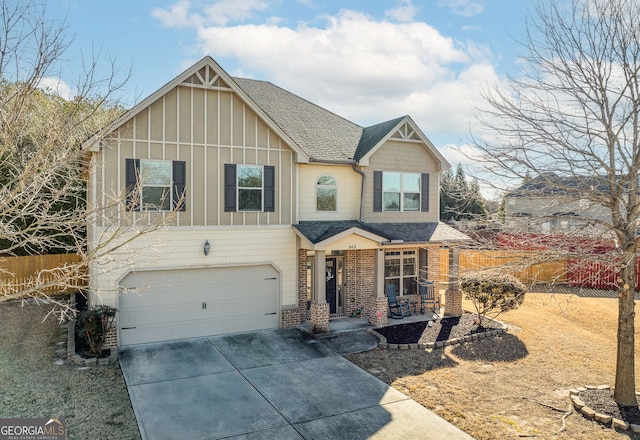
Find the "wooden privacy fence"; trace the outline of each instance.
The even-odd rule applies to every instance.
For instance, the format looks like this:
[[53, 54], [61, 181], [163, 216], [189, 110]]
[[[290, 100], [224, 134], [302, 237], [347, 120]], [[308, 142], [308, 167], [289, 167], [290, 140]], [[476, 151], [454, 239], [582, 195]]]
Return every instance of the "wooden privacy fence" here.
[[62, 269], [66, 266], [76, 265], [81, 262], [81, 257], [75, 254], [57, 254], [50, 255], [15, 257], [0, 257], [0, 294], [5, 295], [17, 293], [36, 286], [48, 294], [52, 294], [83, 287], [85, 282], [82, 273], [70, 277], [64, 276], [63, 273], [68, 275], [68, 270]]
[[[493, 268], [497, 269], [501, 268], [514, 275], [526, 284], [545, 283], [567, 283], [567, 261], [563, 260], [535, 263], [537, 253], [533, 252], [502, 250], [460, 250], [459, 269], [460, 274], [469, 271], [484, 270]], [[447, 282], [449, 275], [449, 249], [440, 249], [440, 282]]]

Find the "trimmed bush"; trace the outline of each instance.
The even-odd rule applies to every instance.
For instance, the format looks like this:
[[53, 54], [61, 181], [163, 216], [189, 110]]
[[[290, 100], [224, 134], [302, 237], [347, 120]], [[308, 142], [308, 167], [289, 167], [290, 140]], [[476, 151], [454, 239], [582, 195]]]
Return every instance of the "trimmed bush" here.
[[511, 275], [499, 272], [494, 270], [489, 271], [473, 272], [465, 273], [460, 276], [460, 289], [464, 294], [466, 299], [472, 301], [476, 310], [478, 318], [478, 325], [482, 328], [483, 320], [487, 314], [491, 314], [493, 319], [502, 313], [511, 310], [517, 309], [524, 301], [526, 290], [526, 286], [515, 277]]
[[109, 306], [100, 305], [91, 309], [81, 312], [78, 321], [78, 326], [88, 345], [90, 350], [94, 355], [99, 356], [102, 352], [105, 338], [108, 332], [111, 328], [115, 319], [117, 309]]

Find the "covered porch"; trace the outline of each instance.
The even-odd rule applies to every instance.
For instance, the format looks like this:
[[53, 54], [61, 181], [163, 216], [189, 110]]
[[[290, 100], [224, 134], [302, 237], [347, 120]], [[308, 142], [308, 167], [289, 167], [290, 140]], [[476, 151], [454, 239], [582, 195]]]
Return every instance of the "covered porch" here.
[[419, 304], [419, 282], [433, 281], [435, 293], [440, 294], [439, 276], [440, 250], [445, 245], [451, 249], [448, 289], [445, 294], [447, 307], [444, 313], [450, 316], [458, 316], [462, 313], [461, 298], [457, 286], [456, 258], [459, 254], [457, 245], [470, 240], [467, 236], [442, 223], [384, 223], [374, 224], [355, 221], [302, 222], [294, 227], [298, 237], [298, 291], [300, 308], [304, 307], [301, 319], [304, 329], [316, 334], [334, 332], [355, 326], [374, 328], [412, 320], [430, 320], [428, 313], [422, 314], [418, 307], [417, 312], [400, 320], [390, 318], [385, 286], [393, 285], [400, 301], [410, 301], [414, 304]]

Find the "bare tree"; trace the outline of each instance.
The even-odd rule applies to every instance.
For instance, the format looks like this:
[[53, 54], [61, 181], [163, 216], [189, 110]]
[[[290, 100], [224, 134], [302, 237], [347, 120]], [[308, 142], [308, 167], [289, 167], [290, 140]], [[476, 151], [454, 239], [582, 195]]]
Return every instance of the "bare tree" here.
[[[115, 98], [129, 77], [128, 71], [122, 76], [116, 69], [115, 59], [108, 61], [105, 67], [98, 64], [103, 54], [95, 53], [81, 62], [76, 73], [70, 72], [64, 56], [71, 48], [71, 38], [67, 37], [65, 21], [50, 21], [46, 16], [46, 2], [31, 1], [3, 1], [0, 7], [0, 256], [35, 255], [50, 252], [79, 254], [79, 262], [40, 271], [19, 287], [9, 282], [0, 283], [0, 301], [28, 297], [53, 301], [55, 311], [69, 312], [68, 304], [51, 297], [48, 292], [62, 290], [82, 284], [91, 261], [108, 258], [136, 237], [158, 227], [156, 223], [134, 228], [121, 222], [107, 229], [108, 236], [97, 238], [102, 243], [88, 250], [86, 229], [89, 222], [101, 213], [88, 203], [85, 176], [91, 157], [81, 149], [81, 143], [96, 133], [122, 111]], [[72, 96], [60, 96], [59, 91], [47, 87], [69, 73], [77, 78], [68, 87]], [[110, 206], [124, 203], [124, 196], [112, 194]]]
[[640, 209], [639, 189], [640, 167], [640, 36], [637, 23], [640, 12], [640, 2], [633, 0], [573, 0], [569, 1], [543, 1], [536, 9], [533, 19], [528, 21], [527, 36], [523, 44], [527, 52], [522, 78], [508, 80], [508, 88], [497, 88], [485, 94], [489, 109], [483, 116], [482, 123], [488, 131], [482, 135], [475, 133], [474, 145], [481, 150], [483, 163], [492, 174], [492, 180], [536, 178], [565, 200], [580, 201], [584, 206], [604, 208], [608, 215], [590, 220], [591, 229], [612, 237], [616, 244], [615, 255], [612, 259], [620, 268], [616, 374], [614, 400], [622, 406], [636, 406], [634, 362], [634, 302]]

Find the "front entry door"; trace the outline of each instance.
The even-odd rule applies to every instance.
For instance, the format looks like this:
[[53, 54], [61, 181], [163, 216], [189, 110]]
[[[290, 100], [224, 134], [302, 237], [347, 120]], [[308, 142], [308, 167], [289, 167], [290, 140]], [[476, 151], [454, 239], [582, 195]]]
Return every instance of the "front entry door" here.
[[336, 302], [337, 294], [337, 258], [326, 258], [326, 299], [329, 304], [331, 314], [337, 313], [337, 300]]

